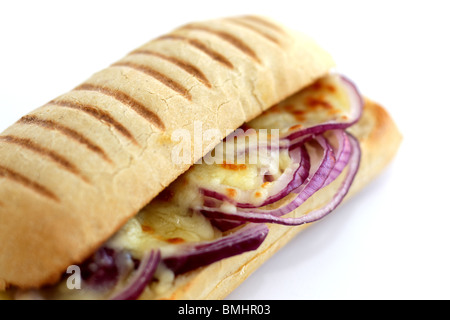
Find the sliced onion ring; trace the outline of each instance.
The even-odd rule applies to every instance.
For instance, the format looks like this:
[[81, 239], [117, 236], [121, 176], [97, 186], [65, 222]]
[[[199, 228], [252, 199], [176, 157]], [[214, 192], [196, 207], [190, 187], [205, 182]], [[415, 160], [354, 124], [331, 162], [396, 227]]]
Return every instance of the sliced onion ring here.
[[[358, 170], [360, 161], [361, 154], [358, 140], [349, 134], [349, 140], [351, 147], [351, 153], [347, 167], [348, 170], [345, 178], [338, 190], [330, 201], [324, 206], [316, 210], [314, 210], [300, 217], [294, 218], [283, 218], [282, 216], [286, 210], [279, 209], [264, 211], [260, 210], [246, 211], [241, 210], [234, 213], [225, 212], [221, 211], [216, 208], [202, 208], [201, 212], [208, 217], [216, 219], [221, 219], [234, 220], [257, 223], [275, 223], [285, 225], [299, 225], [316, 221], [324, 217], [338, 206], [342, 202], [350, 187]], [[296, 205], [305, 201], [300, 201], [296, 202], [291, 202]], [[324, 180], [326, 182], [326, 176]]]
[[347, 165], [349, 161], [350, 156], [352, 152], [352, 146], [349, 140], [349, 136], [345, 131], [341, 130], [333, 130], [333, 137], [336, 138], [337, 146], [332, 145], [335, 150], [336, 161], [335, 165], [324, 183], [323, 188], [329, 184], [337, 178]]
[[[315, 192], [320, 189], [326, 179], [331, 171], [335, 163], [335, 159], [332, 147], [324, 137], [319, 136], [316, 138], [318, 145], [322, 148], [321, 155], [318, 147], [310, 147], [310, 154], [311, 162], [314, 166], [311, 168], [310, 173], [304, 184], [292, 191], [298, 194], [293, 200], [282, 206], [272, 210], [259, 208], [253, 209], [246, 209], [236, 208], [234, 213], [225, 212], [220, 211], [220, 209], [208, 207], [197, 208], [201, 213], [210, 218], [220, 218], [220, 213], [223, 212], [223, 219], [259, 222], [267, 222], [266, 220], [262, 221], [254, 221], [254, 213], [258, 213], [261, 217], [278, 217], [283, 216], [296, 209]], [[236, 218], [230, 219], [230, 213]], [[245, 220], [246, 216], [253, 220]]]
[[[211, 198], [224, 202], [224, 201], [232, 204], [239, 208], [256, 208], [269, 205], [270, 204], [280, 200], [299, 187], [308, 177], [310, 166], [309, 156], [304, 146], [303, 145], [288, 151], [292, 161], [290, 166], [284, 170], [284, 171], [277, 180], [273, 181], [271, 189], [270, 189], [266, 199], [262, 203], [257, 204], [246, 202], [238, 202], [222, 193], [217, 191], [204, 188], [199, 188], [200, 192], [204, 197]], [[251, 190], [248, 194], [252, 194], [254, 190]], [[251, 198], [248, 195], [247, 198]]]
[[233, 233], [214, 241], [198, 244], [188, 244], [180, 245], [175, 253], [163, 258], [164, 264], [177, 275], [193, 270], [199, 267], [205, 266], [220, 260], [249, 251], [257, 249], [267, 236], [269, 229], [265, 224], [247, 224]]
[[161, 259], [161, 255], [159, 250], [150, 250], [141, 260], [138, 268], [127, 282], [126, 286], [122, 288], [120, 292], [115, 294], [110, 300], [136, 300], [141, 294], [145, 288], [152, 279], [158, 265]]

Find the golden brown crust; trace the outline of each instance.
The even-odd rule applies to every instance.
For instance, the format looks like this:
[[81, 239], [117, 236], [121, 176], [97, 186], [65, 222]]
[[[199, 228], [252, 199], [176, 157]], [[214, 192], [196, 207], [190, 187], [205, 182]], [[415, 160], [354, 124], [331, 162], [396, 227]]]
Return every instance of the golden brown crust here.
[[[308, 38], [290, 31], [267, 19], [256, 17], [245, 17], [232, 21], [225, 19], [197, 23], [177, 29], [168, 36], [151, 41], [113, 65], [95, 74], [84, 83], [36, 110], [4, 131], [0, 137], [0, 282], [24, 288], [38, 287], [56, 281], [68, 265], [80, 263], [116, 231], [132, 216], [192, 164], [209, 150], [193, 155], [189, 164], [177, 165], [171, 161], [171, 152], [175, 143], [170, 138], [173, 131], [181, 128], [189, 130], [192, 137], [194, 120], [202, 121], [203, 129], [216, 128], [222, 130], [222, 139], [227, 132], [254, 118], [263, 111], [325, 74], [334, 65], [331, 57]], [[210, 145], [211, 141], [205, 141], [203, 147]], [[157, 54], [145, 54], [146, 50]]]
[[[219, 262], [176, 278], [174, 286], [163, 294], [157, 295], [147, 289], [140, 298], [145, 299], [223, 299], [262, 264], [300, 232], [311, 224], [294, 227], [289, 227], [277, 225], [269, 225], [270, 231], [264, 243], [255, 251], [248, 252]], [[344, 200], [346, 201], [377, 176], [394, 157], [400, 145], [402, 137], [395, 123], [384, 108], [369, 99], [365, 99], [364, 111], [360, 122], [351, 128], [351, 132], [357, 137], [360, 142], [362, 153], [360, 168], [348, 195]], [[311, 206], [316, 206], [321, 203], [326, 203], [332, 194], [333, 188], [321, 191], [315, 195], [292, 214], [297, 215], [310, 210]]]

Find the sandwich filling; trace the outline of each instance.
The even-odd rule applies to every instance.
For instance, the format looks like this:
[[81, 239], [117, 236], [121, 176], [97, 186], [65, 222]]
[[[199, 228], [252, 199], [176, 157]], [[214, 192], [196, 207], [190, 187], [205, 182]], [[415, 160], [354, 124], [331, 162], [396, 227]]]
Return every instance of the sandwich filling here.
[[[11, 288], [10, 293], [15, 298], [74, 299], [137, 299], [144, 292], [156, 295], [161, 294], [171, 286], [176, 276], [244, 252], [257, 249], [266, 237], [269, 231], [267, 224], [273, 223], [294, 226], [319, 220], [335, 209], [346, 195], [358, 170], [360, 155], [358, 141], [345, 130], [360, 119], [363, 104], [361, 96], [353, 83], [343, 76], [332, 74], [318, 80], [290, 98], [274, 106], [252, 121], [239, 128], [206, 156], [175, 181], [131, 219], [92, 256], [79, 266], [72, 266], [75, 277], [69, 272], [63, 276], [58, 284], [37, 290], [23, 291]], [[314, 194], [326, 188], [334, 188], [334, 197], [326, 205], [318, 207], [309, 212], [296, 216], [293, 212]]]

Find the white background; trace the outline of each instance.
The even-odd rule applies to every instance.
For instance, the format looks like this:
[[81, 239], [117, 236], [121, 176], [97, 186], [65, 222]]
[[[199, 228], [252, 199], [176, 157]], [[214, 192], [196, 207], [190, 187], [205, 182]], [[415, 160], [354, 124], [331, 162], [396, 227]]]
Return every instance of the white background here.
[[354, 80], [365, 95], [383, 104], [395, 119], [405, 138], [398, 155], [389, 168], [363, 191], [324, 220], [308, 229], [285, 247], [230, 295], [229, 299], [450, 299], [450, 217], [448, 185], [449, 175], [449, 131], [447, 127], [450, 113], [449, 82], [450, 32], [448, 1], [383, 1], [194, 1], [79, 1], [14, 1], [0, 2], [0, 131], [26, 113], [76, 86], [93, 73], [107, 66], [141, 44], [190, 21], [240, 14], [262, 14], [270, 16], [312, 36], [334, 56], [340, 71]]

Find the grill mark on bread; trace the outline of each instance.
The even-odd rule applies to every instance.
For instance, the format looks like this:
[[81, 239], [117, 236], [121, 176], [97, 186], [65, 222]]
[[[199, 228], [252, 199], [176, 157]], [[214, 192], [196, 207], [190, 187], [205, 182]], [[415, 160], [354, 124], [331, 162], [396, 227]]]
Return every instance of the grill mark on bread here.
[[190, 101], [192, 97], [188, 90], [178, 83], [172, 79], [148, 66], [131, 62], [119, 62], [112, 64], [112, 66], [121, 67], [125, 67], [130, 68], [143, 73], [155, 79], [167, 87], [183, 96], [186, 99]]
[[275, 44], [280, 46], [281, 44], [279, 40], [271, 35], [261, 30], [253, 25], [249, 23], [244, 20], [240, 20], [235, 18], [230, 18], [226, 20], [252, 31], [267, 39]]
[[158, 116], [153, 112], [149, 110], [143, 105], [139, 102], [127, 94], [119, 90], [106, 87], [99, 85], [85, 83], [73, 89], [78, 90], [95, 91], [111, 97], [129, 107], [138, 114], [160, 130], [165, 130], [164, 124]]
[[247, 55], [258, 63], [259, 63], [260, 65], [261, 61], [257, 55], [245, 42], [231, 34], [223, 31], [215, 30], [205, 26], [195, 25], [187, 25], [181, 28], [184, 29], [196, 30], [206, 32], [214, 35], [229, 43], [242, 52]]
[[203, 73], [203, 72], [193, 65], [187, 62], [180, 59], [169, 56], [154, 51], [143, 49], [139, 49], [141, 50], [136, 50], [130, 53], [130, 55], [136, 54], [140, 54], [154, 56], [174, 64], [185, 71], [193, 76], [199, 81], [209, 88], [212, 88], [211, 84], [207, 78]]
[[89, 139], [80, 133], [70, 128], [60, 124], [54, 121], [50, 120], [41, 119], [34, 115], [26, 115], [19, 120], [18, 123], [23, 124], [32, 125], [36, 125], [49, 130], [55, 130], [76, 141], [82, 144], [92, 151], [96, 153], [106, 161], [112, 163], [111, 159], [107, 155], [104, 150]]
[[22, 138], [11, 135], [7, 135], [3, 136], [0, 136], [0, 140], [7, 143], [14, 144], [31, 151], [44, 157], [51, 160], [62, 168], [80, 178], [86, 182], [91, 183], [87, 178], [83, 176], [77, 167], [64, 157], [53, 151], [45, 147], [39, 145], [31, 140], [26, 138]]
[[277, 25], [261, 17], [248, 15], [249, 16], [243, 16], [239, 18], [241, 19], [251, 21], [258, 24], [262, 25], [276, 31], [284, 34], [286, 33], [284, 29], [283, 29]]
[[156, 40], [180, 40], [201, 51], [212, 59], [218, 62], [226, 67], [230, 69], [234, 69], [234, 67], [232, 63], [225, 57], [219, 53], [209, 48], [200, 41], [198, 39], [194, 39], [183, 36], [177, 35], [167, 35], [160, 37]]
[[13, 181], [43, 196], [51, 199], [58, 202], [61, 200], [52, 192], [45, 187], [14, 171], [5, 167], [0, 165], [0, 177]]
[[116, 120], [107, 112], [99, 109], [93, 106], [76, 102], [69, 101], [63, 100], [53, 100], [48, 103], [56, 106], [69, 108], [81, 111], [95, 118], [100, 121], [105, 123], [111, 126], [115, 129], [121, 134], [135, 145], [139, 146], [139, 145], [135, 138], [126, 127], [124, 127], [121, 123]]

